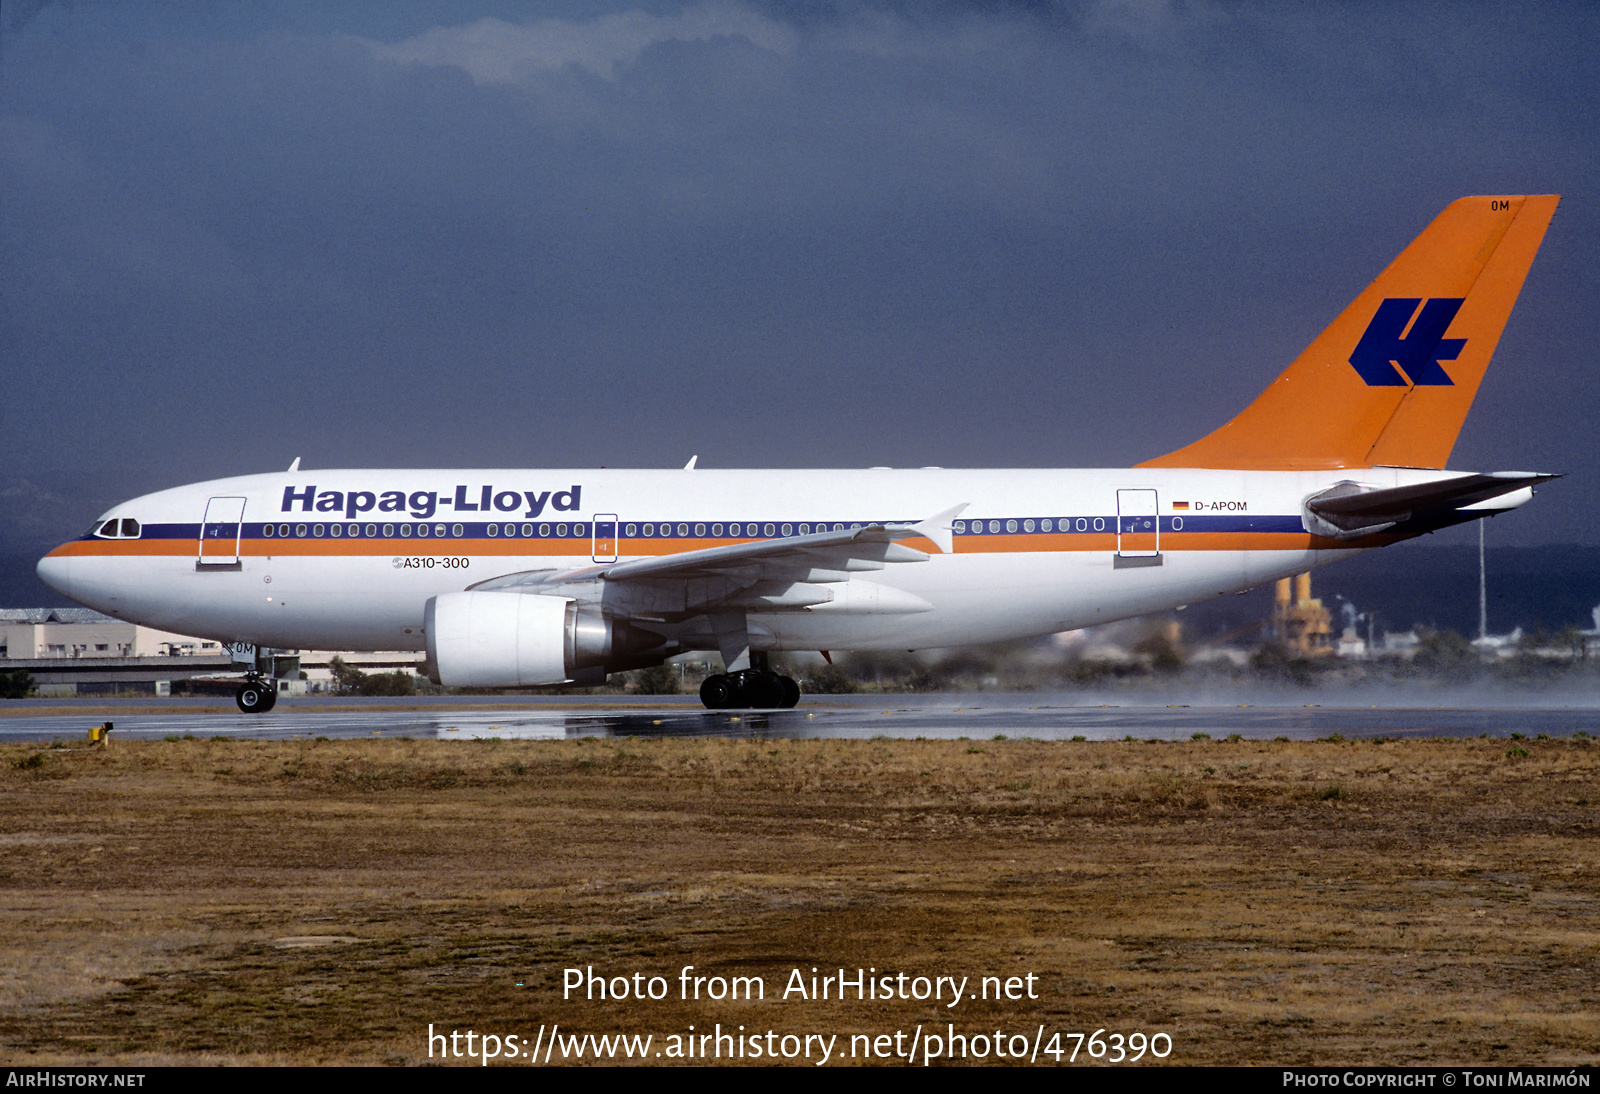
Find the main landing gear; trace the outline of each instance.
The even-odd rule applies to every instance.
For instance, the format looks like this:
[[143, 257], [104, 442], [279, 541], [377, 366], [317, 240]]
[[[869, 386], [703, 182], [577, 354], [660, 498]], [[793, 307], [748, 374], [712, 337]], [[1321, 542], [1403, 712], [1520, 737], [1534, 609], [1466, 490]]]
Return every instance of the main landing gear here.
[[765, 708], [774, 709], [795, 707], [800, 697], [800, 690], [796, 681], [766, 669], [751, 669], [729, 674], [716, 674], [705, 679], [700, 690], [700, 696], [705, 706], [710, 709]]
[[240, 710], [246, 714], [256, 714], [268, 712], [276, 705], [276, 691], [271, 682], [256, 674], [249, 674], [236, 693], [236, 702]]

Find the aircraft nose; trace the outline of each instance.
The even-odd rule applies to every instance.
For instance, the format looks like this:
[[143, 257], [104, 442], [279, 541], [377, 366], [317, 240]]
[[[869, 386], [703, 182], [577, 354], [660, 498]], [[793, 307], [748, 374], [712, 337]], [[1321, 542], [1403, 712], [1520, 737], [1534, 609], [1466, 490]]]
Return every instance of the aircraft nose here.
[[74, 599], [78, 599], [78, 587], [82, 582], [75, 580], [73, 559], [53, 552], [40, 560], [36, 567], [36, 572], [40, 579], [56, 591]]

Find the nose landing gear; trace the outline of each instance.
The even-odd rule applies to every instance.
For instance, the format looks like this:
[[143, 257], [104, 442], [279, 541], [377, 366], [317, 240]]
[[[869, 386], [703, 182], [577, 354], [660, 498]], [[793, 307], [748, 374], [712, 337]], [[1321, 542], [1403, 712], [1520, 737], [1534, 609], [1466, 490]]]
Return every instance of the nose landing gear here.
[[249, 714], [264, 713], [274, 708], [276, 701], [276, 692], [271, 681], [253, 673], [248, 675], [236, 694], [236, 702], [242, 713]]

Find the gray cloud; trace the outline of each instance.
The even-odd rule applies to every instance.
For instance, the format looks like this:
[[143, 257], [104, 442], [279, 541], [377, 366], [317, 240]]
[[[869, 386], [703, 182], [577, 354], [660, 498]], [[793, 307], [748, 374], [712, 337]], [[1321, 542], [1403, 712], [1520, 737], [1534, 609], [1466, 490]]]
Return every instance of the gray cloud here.
[[730, 3], [699, 4], [665, 16], [637, 10], [602, 14], [586, 20], [546, 19], [518, 25], [493, 17], [454, 27], [436, 27], [398, 43], [370, 43], [375, 55], [392, 61], [462, 68], [479, 84], [518, 84], [544, 73], [577, 66], [602, 78], [613, 79], [618, 68], [633, 64], [646, 49], [669, 42], [700, 42], [734, 37], [781, 56], [792, 56], [798, 35], [792, 28], [747, 7]]

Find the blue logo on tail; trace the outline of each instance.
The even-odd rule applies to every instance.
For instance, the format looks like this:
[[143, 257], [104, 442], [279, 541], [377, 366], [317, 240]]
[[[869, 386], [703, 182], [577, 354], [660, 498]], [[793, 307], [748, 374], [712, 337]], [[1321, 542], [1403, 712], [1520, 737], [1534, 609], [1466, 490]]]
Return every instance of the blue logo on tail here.
[[1463, 299], [1435, 298], [1427, 301], [1417, 315], [1420, 298], [1390, 298], [1383, 301], [1350, 358], [1350, 363], [1369, 386], [1453, 386], [1453, 382], [1439, 362], [1456, 360], [1467, 339], [1446, 339], [1442, 337], [1463, 303]]

